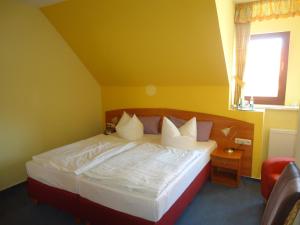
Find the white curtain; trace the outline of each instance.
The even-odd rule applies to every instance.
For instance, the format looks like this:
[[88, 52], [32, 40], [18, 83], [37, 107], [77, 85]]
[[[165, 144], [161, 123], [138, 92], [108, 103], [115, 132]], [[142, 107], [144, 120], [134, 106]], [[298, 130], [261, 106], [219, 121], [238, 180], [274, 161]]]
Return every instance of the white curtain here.
[[298, 128], [296, 140], [295, 149], [295, 154], [296, 162], [299, 168], [300, 168], [300, 110], [299, 108], [298, 119]]
[[240, 97], [244, 97], [242, 95], [242, 90], [244, 85], [243, 80], [244, 72], [246, 61], [247, 49], [250, 38], [251, 23], [245, 23], [241, 24], [237, 23], [236, 26], [236, 67], [235, 88], [235, 92], [234, 101], [235, 105], [239, 104]]

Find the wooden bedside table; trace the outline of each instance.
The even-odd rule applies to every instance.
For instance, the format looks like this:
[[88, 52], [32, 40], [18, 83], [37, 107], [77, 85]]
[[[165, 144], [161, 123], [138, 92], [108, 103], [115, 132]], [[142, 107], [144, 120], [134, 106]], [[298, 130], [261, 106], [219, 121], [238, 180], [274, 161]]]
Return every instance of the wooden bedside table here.
[[241, 164], [242, 152], [236, 149], [233, 153], [229, 153], [224, 150], [220, 148], [215, 149], [211, 154], [211, 178], [213, 183], [216, 183], [226, 185], [232, 187], [238, 187], [240, 182], [240, 170]]

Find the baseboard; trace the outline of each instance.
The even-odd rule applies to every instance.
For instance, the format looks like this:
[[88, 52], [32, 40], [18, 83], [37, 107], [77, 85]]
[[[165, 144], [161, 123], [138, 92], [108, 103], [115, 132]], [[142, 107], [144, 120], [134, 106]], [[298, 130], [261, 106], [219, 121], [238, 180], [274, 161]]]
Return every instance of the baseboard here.
[[18, 181], [15, 183], [5, 187], [1, 188], [0, 191], [4, 191], [5, 190], [13, 187], [19, 184], [24, 183], [27, 179], [27, 177], [23, 179], [19, 181]]
[[256, 181], [259, 182], [261, 181], [261, 179], [253, 177], [243, 176], [241, 177], [243, 178]]

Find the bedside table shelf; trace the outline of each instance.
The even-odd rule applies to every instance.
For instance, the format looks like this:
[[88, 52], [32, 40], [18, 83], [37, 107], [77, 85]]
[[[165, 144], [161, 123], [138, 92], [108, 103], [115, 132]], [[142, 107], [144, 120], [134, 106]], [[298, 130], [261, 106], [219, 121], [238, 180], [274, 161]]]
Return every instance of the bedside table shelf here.
[[241, 162], [242, 152], [237, 150], [232, 153], [229, 153], [223, 150], [218, 148], [211, 155], [211, 163], [212, 167], [211, 172], [211, 179], [213, 183], [223, 184], [224, 185], [232, 187], [237, 187], [239, 186], [240, 178], [240, 166]]

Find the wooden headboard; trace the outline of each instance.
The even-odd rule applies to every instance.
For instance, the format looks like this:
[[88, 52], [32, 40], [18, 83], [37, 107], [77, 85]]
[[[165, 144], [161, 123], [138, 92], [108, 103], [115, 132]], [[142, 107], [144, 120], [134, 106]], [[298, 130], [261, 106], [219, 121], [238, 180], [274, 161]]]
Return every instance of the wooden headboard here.
[[[138, 116], [161, 116], [162, 119], [164, 115], [165, 116], [172, 116], [183, 119], [187, 120], [195, 116], [197, 120], [204, 121], [213, 121], [213, 126], [210, 138], [218, 142], [218, 147], [225, 148], [231, 147], [232, 148], [236, 148], [244, 152], [243, 153], [241, 171], [242, 176], [251, 176], [252, 162], [253, 143], [254, 129], [254, 124], [226, 117], [208, 114], [196, 112], [185, 111], [173, 109], [155, 108], [130, 108], [128, 109], [120, 109], [108, 111], [106, 113], [106, 122], [111, 122], [114, 117], [120, 118], [123, 112], [125, 111], [130, 114], [135, 114]], [[238, 145], [233, 142], [236, 137], [241, 138], [249, 139], [252, 141], [252, 145]], [[231, 127], [231, 130], [227, 137], [223, 134], [222, 129]]]

